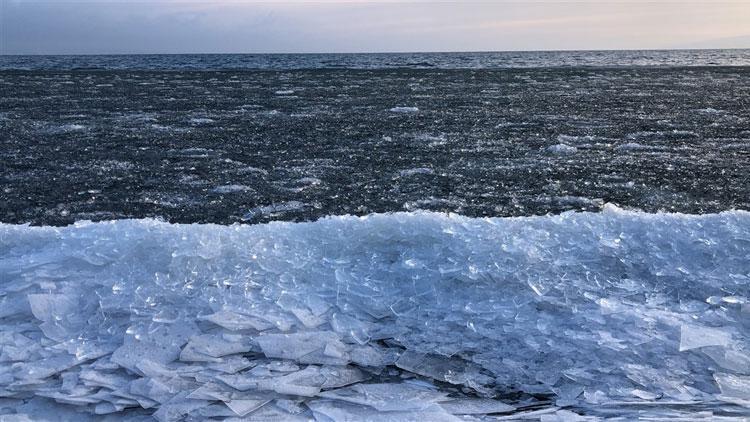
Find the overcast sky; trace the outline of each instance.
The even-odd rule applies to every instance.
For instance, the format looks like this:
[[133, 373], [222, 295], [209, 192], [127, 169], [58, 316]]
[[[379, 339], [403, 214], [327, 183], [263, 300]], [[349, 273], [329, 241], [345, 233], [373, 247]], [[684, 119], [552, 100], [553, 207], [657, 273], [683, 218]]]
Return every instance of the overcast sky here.
[[621, 49], [750, 47], [750, 0], [718, 1], [593, 1], [548, 0], [544, 1], [418, 1], [306, 0], [276, 1], [230, 0], [220, 1], [168, 0], [144, 1], [82, 0], [78, 1], [0, 0], [0, 53], [7, 54], [190, 53], [343, 52], [450, 51], [545, 50], [576, 49]]

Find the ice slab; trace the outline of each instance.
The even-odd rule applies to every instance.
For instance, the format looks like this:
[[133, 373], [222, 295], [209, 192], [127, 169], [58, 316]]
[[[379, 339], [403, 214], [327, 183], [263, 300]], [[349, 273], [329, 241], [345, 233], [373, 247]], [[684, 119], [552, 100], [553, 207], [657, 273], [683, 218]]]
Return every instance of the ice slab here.
[[449, 413], [456, 415], [472, 415], [476, 414], [480, 415], [484, 415], [500, 413], [507, 413], [515, 411], [515, 407], [498, 400], [486, 399], [465, 398], [463, 399], [454, 399], [441, 402], [439, 404], [443, 409]]
[[685, 351], [710, 346], [720, 346], [725, 347], [730, 345], [732, 341], [731, 333], [720, 329], [702, 326], [684, 325], [681, 328], [680, 351]]
[[427, 389], [417, 388], [413, 384], [401, 383], [385, 383], [383, 384], [358, 384], [353, 386], [321, 393], [321, 397], [369, 406], [382, 411], [398, 411], [426, 409], [433, 406], [437, 402], [446, 400], [447, 393]]

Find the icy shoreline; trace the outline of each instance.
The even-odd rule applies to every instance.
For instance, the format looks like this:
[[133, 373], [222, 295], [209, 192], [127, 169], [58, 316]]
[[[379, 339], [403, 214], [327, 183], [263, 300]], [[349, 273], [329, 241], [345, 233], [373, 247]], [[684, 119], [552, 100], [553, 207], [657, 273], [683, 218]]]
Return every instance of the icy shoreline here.
[[330, 217], [311, 223], [272, 223], [252, 226], [181, 225], [149, 220], [123, 220], [97, 223], [81, 222], [64, 228], [0, 224], [0, 415], [18, 413], [33, 419], [128, 417], [167, 420], [237, 417], [336, 420], [448, 420], [510, 416], [533, 412], [546, 421], [575, 416], [569, 411], [619, 417], [645, 408], [664, 417], [692, 414], [738, 416], [750, 414], [750, 352], [747, 348], [750, 287], [750, 213], [741, 210], [708, 215], [646, 214], [606, 206], [602, 213], [567, 213], [556, 216], [483, 219], [425, 212]]

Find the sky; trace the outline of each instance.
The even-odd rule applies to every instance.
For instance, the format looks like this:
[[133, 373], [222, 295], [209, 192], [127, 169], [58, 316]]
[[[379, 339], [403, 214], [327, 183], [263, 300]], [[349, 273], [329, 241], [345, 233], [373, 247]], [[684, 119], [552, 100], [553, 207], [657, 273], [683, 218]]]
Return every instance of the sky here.
[[272, 53], [561, 50], [606, 49], [735, 48], [750, 48], [750, 0], [715, 1], [637, 0], [609, 1], [605, 0], [441, 1], [288, 0], [283, 1], [229, 0], [204, 1], [190, 0], [77, 0], [0, 0], [0, 54], [231, 53]]

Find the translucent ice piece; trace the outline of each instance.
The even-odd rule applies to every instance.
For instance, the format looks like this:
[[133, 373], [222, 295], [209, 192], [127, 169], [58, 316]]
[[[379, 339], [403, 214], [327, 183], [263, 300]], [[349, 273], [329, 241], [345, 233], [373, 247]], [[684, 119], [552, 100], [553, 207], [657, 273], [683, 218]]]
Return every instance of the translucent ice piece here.
[[[349, 362], [346, 356], [346, 345], [340, 341], [339, 337], [335, 333], [329, 332], [301, 332], [303, 333], [283, 334], [271, 334], [261, 335], [256, 339], [266, 357], [297, 360], [303, 363], [338, 364], [345, 364]], [[325, 353], [327, 346], [329, 350], [333, 349], [343, 352], [341, 356], [333, 356]]]
[[418, 410], [385, 411], [377, 410], [367, 406], [328, 400], [316, 400], [308, 404], [318, 420], [376, 422], [384, 421], [399, 422], [429, 421], [434, 422], [459, 422], [463, 420], [452, 415], [436, 405], [432, 404]]
[[260, 331], [268, 329], [273, 327], [273, 324], [258, 318], [233, 312], [232, 311], [222, 310], [202, 318], [204, 319], [229, 330], [237, 330], [252, 329]]
[[263, 400], [241, 399], [232, 400], [225, 402], [226, 406], [230, 409], [237, 415], [241, 417], [245, 416], [250, 413], [268, 403], [271, 400]]
[[467, 371], [471, 366], [464, 361], [459, 359], [452, 359], [439, 356], [422, 354], [407, 350], [399, 358], [396, 362], [396, 365], [401, 368], [417, 374], [425, 376], [441, 381], [456, 384], [464, 384], [469, 378]]
[[466, 398], [462, 399], [453, 399], [445, 401], [439, 403], [440, 406], [449, 413], [456, 415], [464, 415], [479, 414], [484, 415], [496, 413], [506, 413], [514, 411], [515, 407], [504, 403], [498, 400], [486, 399], [481, 399]]
[[723, 396], [731, 397], [746, 401], [750, 401], [750, 376], [744, 376], [722, 373], [713, 374]]
[[154, 418], [161, 422], [175, 422], [181, 420], [191, 412], [206, 406], [210, 403], [208, 401], [187, 399], [188, 392], [183, 392], [174, 397], [169, 401], [161, 405], [159, 409], [153, 414]]
[[71, 316], [75, 316], [78, 310], [79, 302], [78, 297], [73, 295], [59, 294], [29, 294], [28, 299], [33, 315], [37, 318], [45, 322], [65, 319]]
[[719, 329], [693, 325], [682, 325], [681, 330], [681, 334], [679, 350], [684, 351], [710, 346], [727, 346], [731, 344], [732, 338], [729, 332]]
[[185, 361], [200, 361], [217, 362], [220, 357], [233, 354], [246, 352], [250, 351], [252, 347], [245, 341], [230, 341], [221, 335], [213, 335], [205, 334], [191, 337], [187, 345], [185, 345], [180, 355], [180, 360]]
[[352, 403], [370, 406], [381, 411], [397, 411], [426, 409], [438, 402], [446, 400], [447, 393], [417, 388], [410, 384], [401, 383], [397, 384], [359, 384], [352, 386], [320, 393], [321, 397], [345, 401]]

